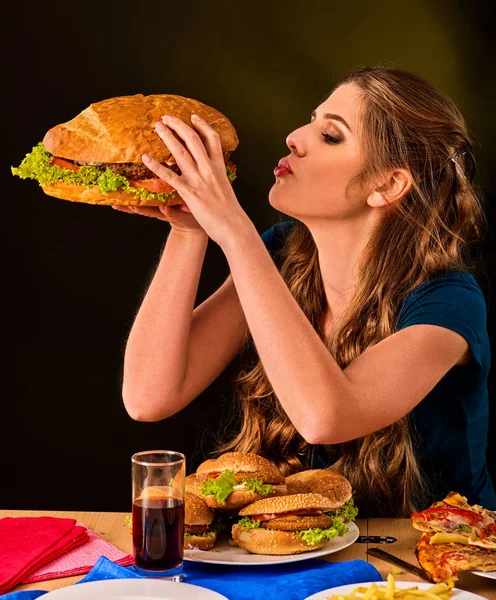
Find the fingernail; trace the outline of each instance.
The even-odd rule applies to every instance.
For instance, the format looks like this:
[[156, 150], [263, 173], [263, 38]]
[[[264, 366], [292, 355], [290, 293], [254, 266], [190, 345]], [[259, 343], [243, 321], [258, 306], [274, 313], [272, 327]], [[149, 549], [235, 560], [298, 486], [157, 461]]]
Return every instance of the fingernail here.
[[171, 120], [171, 116], [167, 115], [163, 115], [165, 116], [162, 116], [162, 120], [166, 122], [169, 122]]
[[142, 160], [145, 162], [147, 162], [151, 161], [151, 156], [147, 155], [149, 154], [144, 153], [143, 155], [142, 153]]
[[192, 114], [191, 119], [194, 120], [198, 121], [201, 120], [201, 116], [200, 118], [197, 114]]
[[161, 122], [157, 122], [156, 125], [156, 129], [157, 129], [161, 131], [165, 131], [166, 130], [166, 126]]

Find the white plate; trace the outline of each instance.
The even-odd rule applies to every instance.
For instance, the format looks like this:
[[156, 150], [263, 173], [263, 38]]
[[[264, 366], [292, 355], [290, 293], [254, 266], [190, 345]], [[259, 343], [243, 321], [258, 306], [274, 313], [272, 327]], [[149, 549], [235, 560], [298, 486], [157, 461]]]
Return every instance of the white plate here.
[[140, 579], [118, 579], [84, 583], [69, 586], [50, 592], [43, 597], [49, 600], [73, 600], [77, 599], [106, 600], [118, 600], [122, 599], [131, 600], [228, 600], [225, 596], [200, 586], [164, 580]]
[[359, 534], [359, 528], [351, 522], [346, 524], [349, 530], [343, 537], [338, 537], [331, 541], [324, 547], [317, 550], [291, 555], [266, 555], [252, 554], [239, 547], [233, 547], [229, 545], [227, 539], [218, 539], [216, 543], [211, 550], [206, 551], [198, 550], [185, 550], [184, 556], [185, 560], [196, 562], [238, 565], [254, 565], [277, 564], [300, 561], [322, 556], [336, 552], [349, 546], [355, 542]]
[[[364, 582], [366, 583], [351, 584], [327, 589], [307, 597], [305, 600], [327, 600], [331, 595], [338, 594], [348, 594], [358, 587], [371, 585], [371, 582]], [[450, 598], [450, 600], [484, 600], [483, 596], [459, 589], [453, 587], [453, 594]], [[401, 581], [396, 581], [395, 584], [397, 588], [406, 588], [416, 586], [420, 590], [425, 590], [435, 584], [423, 582]], [[378, 585], [387, 585], [387, 582], [374, 582]]]
[[494, 571], [483, 572], [481, 571], [468, 571], [472, 574], [496, 580], [496, 570]]

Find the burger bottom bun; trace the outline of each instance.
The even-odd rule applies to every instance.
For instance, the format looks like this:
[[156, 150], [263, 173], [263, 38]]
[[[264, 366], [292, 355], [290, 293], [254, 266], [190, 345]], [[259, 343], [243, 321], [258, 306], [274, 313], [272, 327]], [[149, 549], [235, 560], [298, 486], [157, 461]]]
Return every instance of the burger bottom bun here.
[[205, 550], [210, 550], [213, 546], [218, 536], [214, 533], [214, 534], [206, 536], [191, 536], [185, 537], [184, 542], [184, 548], [188, 550], [194, 549]]
[[316, 550], [325, 546], [330, 540], [326, 540], [314, 545], [310, 545], [305, 542], [298, 533], [257, 528], [248, 530], [237, 524], [232, 527], [232, 536], [239, 546], [251, 553], [266, 555], [283, 555], [296, 554]]
[[134, 193], [120, 190], [110, 191], [104, 194], [101, 192], [98, 186], [86, 186], [75, 184], [70, 184], [62, 182], [58, 182], [41, 187], [47, 195], [74, 202], [78, 202], [91, 204], [129, 206], [159, 206], [184, 204], [183, 200], [177, 193], [165, 201], [154, 199], [138, 198]]
[[211, 508], [222, 510], [238, 510], [258, 500], [272, 497], [286, 495], [287, 491], [286, 485], [282, 484], [280, 485], [274, 485], [273, 492], [265, 496], [252, 492], [248, 489], [242, 490], [234, 490], [227, 498], [225, 504], [222, 504], [216, 500], [214, 495], [203, 496], [205, 503]]

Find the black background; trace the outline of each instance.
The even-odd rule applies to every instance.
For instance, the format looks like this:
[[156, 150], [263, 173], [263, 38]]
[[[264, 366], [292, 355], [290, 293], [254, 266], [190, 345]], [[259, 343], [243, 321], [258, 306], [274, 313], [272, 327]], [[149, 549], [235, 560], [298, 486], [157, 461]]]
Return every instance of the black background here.
[[[494, 140], [496, 135], [494, 66], [494, 16], [473, 2], [416, 2], [410, 7], [396, 2], [253, 2], [161, 2], [9, 3], [3, 10], [5, 19], [3, 80], [8, 104], [3, 115], [7, 154], [2, 167], [4, 264], [3, 309], [3, 389], [0, 414], [1, 508], [109, 510], [130, 510], [130, 455], [143, 449], [170, 448], [186, 453], [190, 473], [212, 447], [232, 404], [230, 383], [239, 366], [236, 362], [208, 389], [180, 414], [160, 423], [134, 423], [126, 413], [121, 402], [121, 369], [125, 339], [169, 231], [165, 223], [98, 207], [61, 201], [44, 195], [35, 182], [13, 178], [9, 172], [53, 125], [69, 120], [94, 101], [125, 94], [173, 93], [198, 99], [226, 113], [236, 127], [241, 143], [232, 158], [239, 168], [234, 186], [240, 202], [261, 232], [280, 217], [269, 206], [267, 196], [274, 179], [272, 171], [279, 158], [287, 153], [284, 139], [290, 131], [306, 122], [323, 95], [343, 76], [356, 67], [381, 64], [410, 70], [434, 82], [458, 103], [476, 140], [482, 186], [489, 206], [490, 231], [483, 248], [483, 267], [479, 281], [486, 295], [493, 347], [496, 301], [490, 287], [496, 270], [493, 205], [496, 189]], [[222, 251], [210, 242], [197, 300], [201, 302], [219, 286], [229, 272]], [[496, 415], [492, 408], [490, 451], [495, 449]], [[490, 396], [495, 396], [495, 374], [490, 375]], [[496, 461], [490, 468], [496, 476]]]

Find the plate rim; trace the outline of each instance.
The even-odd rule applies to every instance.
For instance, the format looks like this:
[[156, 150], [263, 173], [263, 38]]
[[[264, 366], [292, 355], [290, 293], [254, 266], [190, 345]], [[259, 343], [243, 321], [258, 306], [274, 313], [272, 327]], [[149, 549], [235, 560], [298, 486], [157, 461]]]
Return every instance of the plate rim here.
[[[322, 590], [307, 597], [303, 600], [322, 600], [320, 597], [321, 594], [338, 594], [342, 591], [345, 593], [353, 588], [360, 586], [367, 586], [373, 583], [387, 585], [387, 580], [380, 580], [375, 582], [371, 581], [345, 584]], [[410, 585], [414, 585], [419, 586], [419, 589], [427, 589], [435, 584], [428, 582], [406, 581], [395, 581], [395, 584], [399, 587], [407, 587]], [[467, 600], [485, 600], [483, 596], [470, 591], [454, 587], [452, 591], [470, 595]], [[452, 596], [453, 600], [457, 600], [456, 596]]]
[[[237, 566], [265, 566], [297, 562], [316, 558], [337, 552], [351, 546], [356, 540], [360, 533], [359, 529], [354, 521], [349, 521], [346, 526], [352, 526], [355, 530], [349, 531], [345, 535], [351, 535], [351, 539], [345, 545], [335, 549], [325, 550], [326, 546], [312, 551], [289, 555], [271, 555], [278, 558], [278, 560], [264, 560], [263, 557], [268, 555], [258, 555], [245, 551], [248, 556], [261, 556], [260, 561], [248, 561], [250, 562], [218, 560], [207, 558], [189, 558], [186, 552], [205, 552], [204, 556], [214, 556], [208, 553], [211, 551], [189, 550], [185, 550], [184, 557], [185, 561], [202, 563], [203, 564], [217, 564]], [[338, 536], [335, 540], [331, 540], [330, 543], [345, 536]], [[244, 557], [244, 554], [239, 555]]]
[[474, 570], [468, 571], [468, 572], [475, 575], [487, 578], [488, 579], [492, 579], [496, 580], [496, 569], [495, 569], [491, 571], [472, 571]]
[[[83, 587], [90, 586], [94, 584], [109, 586], [126, 581], [127, 585], [132, 582], [131, 586], [134, 586], [134, 582], [140, 584], [153, 582], [153, 584], [158, 584], [159, 586], [169, 588], [169, 586], [175, 586], [179, 585], [198, 590], [204, 590], [210, 594], [213, 594], [212, 600], [228, 600], [228, 598], [216, 591], [203, 586], [187, 582], [176, 582], [169, 580], [140, 577], [132, 578], [105, 579], [94, 581], [83, 582], [66, 586], [47, 592], [44, 597], [48, 599], [55, 598], [59, 592], [70, 593], [71, 589]], [[86, 591], [89, 593], [92, 591], [88, 590]]]

